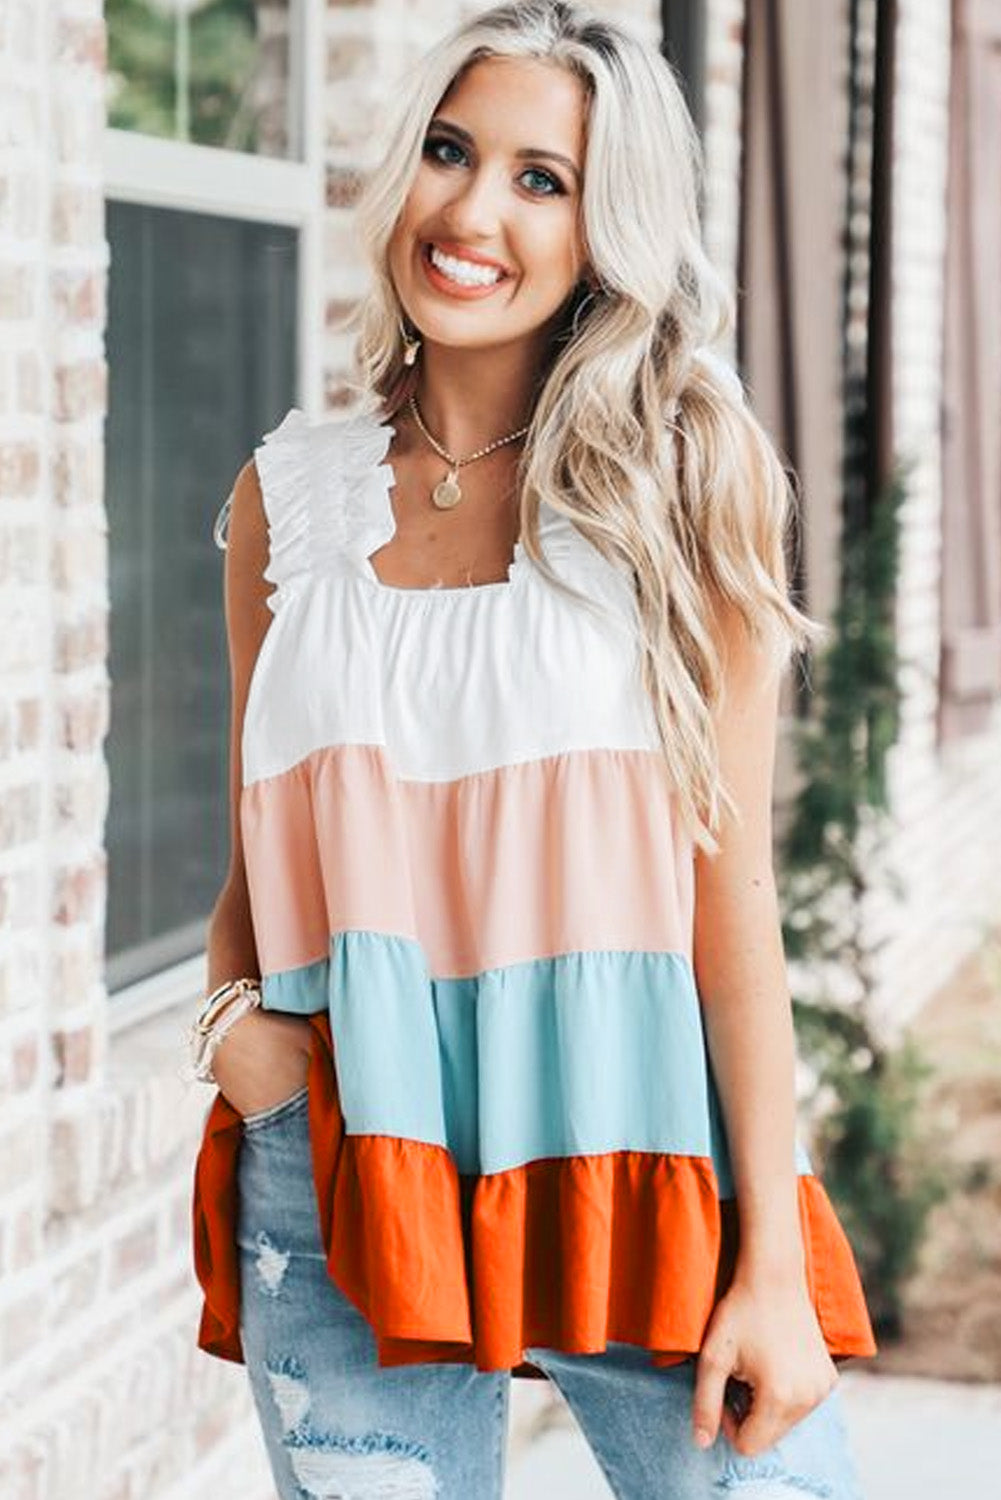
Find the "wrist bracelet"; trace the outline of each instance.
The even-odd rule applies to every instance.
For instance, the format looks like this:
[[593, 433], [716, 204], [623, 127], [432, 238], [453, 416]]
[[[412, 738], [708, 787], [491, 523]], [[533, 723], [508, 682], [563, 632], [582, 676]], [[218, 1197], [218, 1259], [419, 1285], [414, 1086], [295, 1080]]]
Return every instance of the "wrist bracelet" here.
[[258, 979], [243, 977], [239, 979], [224, 981], [203, 1000], [194, 1024], [201, 1030], [210, 1030], [230, 1002], [244, 993], [260, 989], [260, 983]]
[[226, 1034], [239, 1019], [253, 1009], [261, 1006], [262, 998], [259, 979], [241, 978], [221, 984], [205, 998], [197, 1016], [189, 1028], [188, 1039], [190, 1062], [183, 1075], [187, 1081], [215, 1082], [212, 1066], [215, 1053]]

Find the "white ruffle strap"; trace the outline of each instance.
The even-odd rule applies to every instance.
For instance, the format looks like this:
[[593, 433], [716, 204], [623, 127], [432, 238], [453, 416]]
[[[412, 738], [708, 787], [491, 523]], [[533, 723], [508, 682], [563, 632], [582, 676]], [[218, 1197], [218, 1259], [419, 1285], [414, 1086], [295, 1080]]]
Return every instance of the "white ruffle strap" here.
[[394, 537], [396, 526], [389, 493], [394, 481], [392, 465], [383, 461], [396, 428], [380, 421], [373, 413], [363, 411], [323, 424], [316, 429], [314, 489], [325, 527], [337, 528], [333, 546], [353, 567], [370, 577], [369, 556]]
[[269, 529], [269, 559], [263, 576], [276, 587], [267, 600], [272, 613], [308, 578], [343, 570], [345, 566], [367, 567], [368, 555], [393, 537], [395, 526], [389, 493], [393, 475], [391, 465], [382, 463], [394, 430], [366, 412], [335, 416], [313, 424], [299, 408], [292, 408], [274, 430], [265, 435], [254, 452]]
[[297, 582], [309, 576], [311, 552], [309, 491], [311, 483], [309, 432], [310, 424], [302, 410], [292, 407], [275, 430], [264, 435], [254, 454], [269, 531], [269, 559], [263, 576], [278, 589], [267, 598], [269, 607], [274, 614]]

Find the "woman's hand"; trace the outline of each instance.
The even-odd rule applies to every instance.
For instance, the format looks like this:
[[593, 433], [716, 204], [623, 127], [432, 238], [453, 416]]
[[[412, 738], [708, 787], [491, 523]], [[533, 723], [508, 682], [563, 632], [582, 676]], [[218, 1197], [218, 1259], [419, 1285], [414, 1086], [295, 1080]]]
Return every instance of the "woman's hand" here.
[[214, 1054], [212, 1070], [220, 1092], [241, 1116], [267, 1109], [289, 1098], [306, 1083], [310, 1051], [310, 1027], [307, 1019], [278, 1012], [253, 1009], [239, 1019], [226, 1034]]
[[[720, 1428], [733, 1447], [744, 1456], [755, 1456], [780, 1440], [787, 1430], [823, 1401], [838, 1381], [838, 1373], [826, 1346], [803, 1278], [740, 1274], [739, 1269], [729, 1289], [713, 1311], [697, 1362], [692, 1421], [697, 1445], [707, 1447], [714, 1441]], [[708, 1437], [699, 1443], [700, 1428]]]

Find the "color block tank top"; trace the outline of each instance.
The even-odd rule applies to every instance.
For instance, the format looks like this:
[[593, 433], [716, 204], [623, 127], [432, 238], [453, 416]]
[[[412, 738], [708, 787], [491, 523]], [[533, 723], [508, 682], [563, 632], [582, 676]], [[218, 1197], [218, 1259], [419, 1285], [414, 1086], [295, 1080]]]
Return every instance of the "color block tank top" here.
[[[694, 1354], [735, 1266], [737, 1224], [730, 1161], [692, 966], [694, 846], [678, 814], [641, 676], [632, 580], [551, 507], [540, 507], [540, 543], [555, 572], [597, 606], [593, 610], [551, 584], [518, 544], [506, 580], [479, 586], [408, 589], [380, 583], [370, 557], [395, 535], [388, 424], [367, 410], [312, 423], [295, 408], [255, 451], [270, 535], [271, 621], [251, 677], [242, 736], [241, 832], [265, 1007], [310, 1018], [309, 1134], [328, 1273], [372, 1325], [381, 1365], [452, 1359], [537, 1378], [521, 1354], [531, 1345], [594, 1353], [613, 1340], [641, 1345], [663, 1366]], [[240, 1118], [219, 1094], [209, 1113], [195, 1174], [195, 1262], [205, 1299], [198, 1343], [210, 1352], [240, 1360], [234, 1181]], [[875, 1348], [853, 1254], [800, 1142], [795, 1164], [809, 1288], [832, 1355], [871, 1354]]]

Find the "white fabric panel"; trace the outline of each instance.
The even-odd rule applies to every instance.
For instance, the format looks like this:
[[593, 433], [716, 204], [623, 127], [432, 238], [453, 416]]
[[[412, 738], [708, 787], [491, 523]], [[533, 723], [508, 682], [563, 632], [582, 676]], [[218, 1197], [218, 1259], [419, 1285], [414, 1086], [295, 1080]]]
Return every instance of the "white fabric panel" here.
[[602, 606], [601, 614], [586, 609], [548, 583], [518, 545], [507, 582], [462, 588], [404, 590], [381, 584], [368, 559], [396, 529], [389, 495], [394, 471], [383, 459], [393, 428], [364, 413], [311, 424], [295, 409], [256, 452], [271, 536], [271, 557], [265, 575], [278, 586], [269, 603], [274, 615], [255, 666], [243, 724], [243, 785], [285, 772], [317, 749], [346, 743], [385, 746], [398, 777], [429, 781], [449, 779], [570, 750], [658, 748], [653, 712], [641, 683], [632, 585], [622, 569], [607, 561], [566, 518], [545, 506], [539, 520], [543, 550], [560, 577]]

